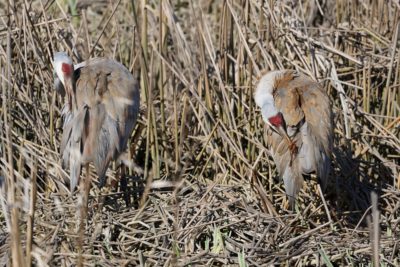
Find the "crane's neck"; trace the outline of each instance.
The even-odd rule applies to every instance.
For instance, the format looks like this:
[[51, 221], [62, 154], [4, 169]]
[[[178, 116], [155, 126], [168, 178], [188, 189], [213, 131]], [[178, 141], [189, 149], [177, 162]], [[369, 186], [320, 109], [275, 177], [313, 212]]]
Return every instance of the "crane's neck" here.
[[272, 71], [262, 77], [259, 81], [257, 85], [256, 91], [254, 96], [256, 104], [261, 108], [263, 120], [268, 124], [277, 127], [283, 124], [283, 119], [282, 115], [279, 111], [275, 106], [274, 96], [274, 90], [276, 90], [276, 82], [279, 78], [282, 73], [281, 71]]
[[59, 60], [55, 61], [55, 71], [58, 77], [64, 86], [66, 86], [66, 84], [67, 80], [71, 80], [73, 76], [74, 68], [74, 67], [71, 60], [71, 62], [61, 61], [63, 60]]
[[60, 62], [56, 62], [56, 64], [55, 69], [58, 77], [63, 85], [65, 89], [68, 100], [68, 104], [71, 111], [73, 106], [74, 85], [74, 68], [72, 63]]
[[269, 124], [276, 127], [281, 126], [283, 123], [283, 119], [282, 115], [279, 111], [275, 106], [273, 95], [264, 92], [264, 94], [259, 94], [258, 103], [261, 108], [262, 116], [264, 121]]

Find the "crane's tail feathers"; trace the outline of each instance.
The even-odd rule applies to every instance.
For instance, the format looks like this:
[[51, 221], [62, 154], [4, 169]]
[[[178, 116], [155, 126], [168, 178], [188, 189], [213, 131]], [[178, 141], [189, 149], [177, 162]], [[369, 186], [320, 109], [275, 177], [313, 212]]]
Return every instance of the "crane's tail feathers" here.
[[318, 169], [317, 174], [322, 191], [325, 191], [327, 184], [331, 167], [331, 161], [329, 157], [325, 153], [321, 153], [321, 159], [318, 165]]
[[303, 184], [303, 176], [300, 174], [295, 174], [293, 171], [292, 167], [287, 167], [284, 172], [283, 176], [283, 180], [284, 182], [286, 195], [288, 196], [290, 209], [294, 210], [294, 206], [297, 195], [301, 188]]
[[79, 110], [77, 114], [71, 114], [70, 119], [65, 125], [63, 134], [61, 142], [62, 159], [62, 163], [63, 167], [69, 166], [70, 172], [70, 189], [72, 193], [77, 185], [79, 181], [80, 174], [82, 165], [82, 142], [83, 142], [82, 138], [85, 138], [84, 133], [85, 123], [85, 119], [88, 112], [86, 106], [81, 110]]
[[70, 189], [71, 193], [73, 193], [79, 181], [80, 177], [81, 167], [82, 167], [80, 163], [76, 162], [75, 161], [72, 165], [71, 163], [70, 172]]
[[118, 130], [118, 122], [114, 120], [109, 116], [106, 116], [105, 120], [98, 137], [98, 141], [96, 145], [96, 151], [94, 159], [94, 163], [97, 173], [99, 177], [99, 181], [98, 185], [100, 188], [104, 186], [106, 182], [106, 171], [108, 167], [110, 160], [115, 157], [114, 152], [117, 154], [120, 153], [121, 147], [120, 149]]

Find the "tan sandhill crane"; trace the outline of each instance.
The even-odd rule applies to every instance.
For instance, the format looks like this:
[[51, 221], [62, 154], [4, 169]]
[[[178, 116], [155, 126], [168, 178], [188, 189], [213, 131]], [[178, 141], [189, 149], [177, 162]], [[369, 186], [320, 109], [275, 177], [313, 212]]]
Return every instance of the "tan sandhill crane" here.
[[54, 55], [55, 87], [67, 99], [62, 112], [64, 119], [63, 132], [60, 150], [64, 167], [69, 168], [71, 193], [78, 183], [82, 167], [93, 161], [99, 180], [99, 186], [104, 185], [106, 179], [105, 174], [111, 160], [116, 159], [126, 148], [127, 142], [133, 130], [139, 112], [140, 94], [138, 83], [131, 73], [122, 64], [110, 59], [100, 58], [92, 59], [74, 66], [70, 57], [64, 52], [59, 52]]
[[330, 170], [332, 143], [332, 134], [331, 109], [328, 96], [320, 85], [306, 76], [291, 70], [283, 70], [281, 71], [271, 71], [259, 79], [254, 96], [256, 104], [261, 108], [262, 116], [265, 123], [265, 136], [267, 147], [271, 153], [279, 174], [284, 182], [286, 194], [289, 198], [290, 208], [294, 208], [295, 199], [303, 184], [303, 176], [316, 172], [321, 188], [325, 189]]
[[140, 93], [138, 83], [131, 73], [121, 64], [113, 60], [104, 58], [92, 59], [74, 66], [70, 57], [65, 52], [59, 52], [54, 55], [55, 87], [67, 99], [62, 112], [64, 119], [63, 132], [60, 150], [64, 167], [69, 167], [70, 173], [70, 187], [72, 193], [78, 183], [82, 166], [86, 166], [86, 175], [81, 194], [80, 209], [78, 250], [79, 254], [77, 266], [83, 266], [83, 260], [84, 224], [87, 213], [88, 198], [90, 187], [89, 162], [93, 162], [99, 178], [99, 186], [104, 185], [106, 171], [111, 160], [116, 158], [124, 151], [137, 119], [139, 111]]

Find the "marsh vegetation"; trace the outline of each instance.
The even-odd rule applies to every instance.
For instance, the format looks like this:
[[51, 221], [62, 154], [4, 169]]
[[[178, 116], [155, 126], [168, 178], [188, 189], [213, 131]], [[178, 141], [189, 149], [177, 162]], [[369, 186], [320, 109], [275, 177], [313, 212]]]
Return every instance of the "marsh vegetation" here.
[[[400, 48], [400, 7], [398, 1], [373, 0], [367, 1], [348, 0], [322, 1], [218, 0], [210, 1], [162, 0], [120, 1], [56, 0], [12, 1], [0, 2], [0, 168], [1, 201], [0, 226], [0, 265], [69, 266], [77, 261], [77, 192], [71, 194], [66, 183], [68, 175], [60, 166], [59, 148], [62, 126], [60, 114], [64, 100], [53, 90], [53, 53], [66, 50], [76, 63], [94, 57], [108, 57], [120, 61], [140, 80], [142, 105], [140, 118], [129, 143], [129, 154], [134, 166], [129, 171], [130, 201], [125, 202], [121, 191], [111, 185], [118, 170], [116, 165], [107, 172], [109, 185], [99, 191], [93, 180], [83, 244], [85, 265], [123, 266], [262, 266], [275, 264], [290, 266], [325, 266], [372, 265], [398, 266], [400, 255]], [[255, 81], [263, 70], [297, 69], [320, 82], [329, 95], [334, 114], [334, 152], [329, 185], [322, 199], [313, 180], [308, 180], [299, 195], [295, 212], [288, 211], [284, 189], [263, 139], [263, 121], [253, 99]], [[104, 199], [104, 207], [98, 207], [99, 196]], [[377, 204], [372, 206], [373, 192], [377, 195]]]

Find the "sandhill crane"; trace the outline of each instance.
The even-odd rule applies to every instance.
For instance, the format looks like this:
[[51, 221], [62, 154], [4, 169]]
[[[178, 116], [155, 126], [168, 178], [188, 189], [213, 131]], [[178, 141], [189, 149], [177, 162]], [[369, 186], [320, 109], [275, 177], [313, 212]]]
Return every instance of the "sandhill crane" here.
[[256, 104], [261, 108], [262, 116], [265, 123], [265, 136], [267, 147], [271, 153], [279, 174], [283, 180], [291, 209], [293, 209], [296, 196], [303, 184], [303, 176], [316, 172], [321, 188], [325, 189], [330, 169], [332, 144], [332, 134], [331, 109], [328, 96], [318, 83], [306, 76], [291, 70], [284, 70], [280, 71], [272, 71], [264, 75], [259, 79], [254, 96]]
[[99, 178], [99, 186], [104, 185], [106, 171], [111, 160], [116, 158], [124, 151], [137, 119], [139, 111], [140, 93], [138, 83], [131, 73], [121, 64], [113, 60], [101, 58], [89, 60], [74, 66], [71, 58], [64, 52], [57, 52], [54, 57], [55, 89], [68, 98], [61, 113], [64, 118], [63, 132], [60, 151], [64, 168], [69, 167], [70, 173], [70, 188], [72, 193], [78, 183], [82, 166], [86, 166], [86, 178], [82, 188], [80, 206], [79, 233], [78, 248], [79, 254], [77, 266], [83, 266], [83, 258], [82, 254], [84, 230], [84, 223], [87, 213], [88, 197], [90, 188], [89, 163], [93, 162]]
[[54, 56], [55, 86], [57, 91], [66, 96], [67, 100], [61, 113], [64, 118], [63, 132], [60, 150], [62, 159], [62, 163], [65, 168], [69, 167], [70, 175], [70, 188], [72, 192], [78, 183], [82, 166], [93, 162], [99, 178], [99, 187], [105, 184], [105, 174], [111, 160], [115, 159], [125, 150], [128, 139], [132, 132], [139, 112], [140, 93], [138, 83], [131, 73], [122, 64], [110, 59], [100, 58], [92, 59], [74, 66], [71, 58], [64, 52], [57, 52]]

